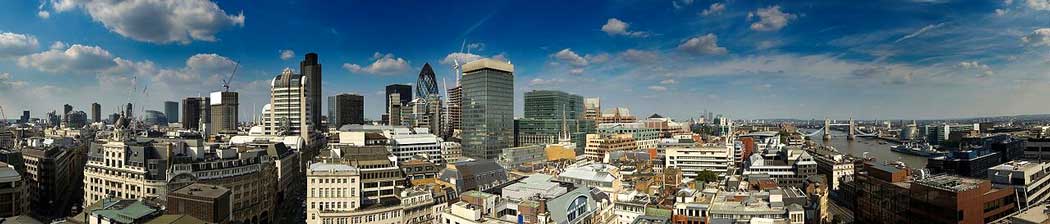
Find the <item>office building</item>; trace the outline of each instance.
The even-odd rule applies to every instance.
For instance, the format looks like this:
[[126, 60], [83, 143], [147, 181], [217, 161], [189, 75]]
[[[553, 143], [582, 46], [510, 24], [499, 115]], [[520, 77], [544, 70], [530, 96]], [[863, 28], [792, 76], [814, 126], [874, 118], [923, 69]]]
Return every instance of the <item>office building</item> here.
[[402, 107], [402, 103], [398, 100], [396, 100], [401, 98], [400, 93], [391, 93], [387, 98], [387, 100], [392, 102], [388, 104], [385, 122], [392, 126], [401, 126], [403, 122], [402, 115], [403, 110]]
[[584, 118], [591, 120], [598, 120], [602, 115], [600, 103], [600, 98], [595, 97], [593, 98], [584, 98]]
[[465, 156], [478, 159], [496, 159], [501, 149], [513, 146], [513, 141], [514, 66], [506, 62], [490, 59], [481, 59], [463, 65], [463, 105], [462, 126], [463, 132], [462, 143]]
[[628, 134], [600, 135], [599, 134], [586, 134], [586, 144], [584, 147], [584, 154], [586, 159], [599, 162], [604, 161], [609, 153], [619, 151], [628, 151], [637, 149], [636, 142], [632, 136]]
[[170, 101], [165, 101], [164, 104], [164, 111], [165, 115], [168, 119], [168, 121], [172, 123], [176, 123], [180, 122], [179, 117], [179, 104], [178, 102]]
[[101, 106], [100, 104], [96, 102], [91, 104], [90, 113], [91, 111], [91, 122], [102, 122], [101, 118]]
[[266, 135], [300, 136], [308, 142], [311, 140], [310, 134], [311, 126], [316, 124], [311, 124], [309, 118], [310, 110], [307, 89], [312, 81], [306, 76], [295, 74], [289, 69], [285, 69], [282, 73], [274, 78], [271, 83], [271, 96], [270, 103], [264, 106], [264, 131]]
[[72, 106], [68, 104], [64, 104], [63, 107], [63, 111], [62, 115], [65, 115], [73, 111], [73, 106]]
[[208, 133], [236, 133], [238, 125], [238, 115], [239, 101], [237, 92], [230, 92], [224, 91], [222, 92], [214, 92], [210, 94], [210, 126]]
[[1025, 153], [1024, 141], [1008, 135], [1001, 134], [999, 135], [967, 137], [960, 140], [960, 150], [952, 150], [942, 155], [928, 157], [927, 168], [934, 173], [944, 173], [975, 178], [983, 178], [988, 176], [988, 169], [994, 166], [1024, 157]]
[[364, 97], [360, 95], [344, 93], [328, 97], [328, 123], [330, 128], [337, 129], [347, 124], [364, 124]]
[[505, 169], [493, 160], [462, 160], [454, 163], [451, 163], [444, 169], [440, 172], [438, 178], [454, 185], [456, 192], [464, 192], [472, 190], [485, 191], [498, 186], [508, 181], [507, 173]]
[[67, 128], [75, 129], [79, 129], [85, 127], [88, 123], [88, 119], [87, 114], [82, 111], [73, 111], [66, 114], [65, 117], [64, 123], [63, 125]]
[[28, 123], [30, 119], [30, 111], [28, 110], [24, 110], [20, 118], [20, 123]]
[[306, 111], [307, 120], [313, 130], [320, 130], [321, 126], [322, 100], [322, 66], [318, 61], [318, 54], [310, 52], [306, 54], [303, 61], [300, 64], [300, 72], [303, 77], [306, 77], [307, 82], [304, 87], [307, 94], [305, 98], [307, 107]]
[[79, 214], [68, 218], [62, 221], [74, 224], [136, 224], [140, 223], [147, 224], [164, 224], [187, 223], [204, 223], [206, 222], [189, 215], [181, 214], [164, 214], [164, 209], [163, 205], [152, 201], [129, 199], [107, 198], [88, 206], [87, 205], [85, 210]]
[[677, 168], [682, 171], [683, 176], [696, 179], [702, 171], [710, 171], [717, 175], [732, 175], [729, 171], [733, 164], [733, 155], [731, 147], [723, 144], [701, 144], [693, 142], [691, 139], [675, 139], [679, 141], [662, 143], [661, 146], [666, 153], [666, 162], [665, 167], [671, 168], [672, 167]]
[[946, 175], [940, 175], [914, 181], [910, 187], [910, 208], [907, 214], [909, 221], [913, 223], [989, 223], [997, 219], [1004, 217], [1017, 210], [1014, 190], [1009, 188], [993, 188], [988, 180], [967, 178], [963, 177]]
[[[524, 94], [524, 118], [516, 120], [516, 145], [521, 146], [540, 144], [551, 144], [557, 142], [563, 133], [568, 132], [570, 137], [577, 146], [582, 146], [586, 144], [586, 134], [595, 132], [593, 121], [584, 119], [584, 108], [583, 97], [559, 91], [547, 90], [534, 90]], [[583, 147], [578, 147], [577, 154], [583, 154]]]
[[354, 146], [341, 145], [333, 147], [325, 158], [333, 162], [339, 162], [351, 166], [360, 168], [361, 198], [359, 206], [383, 205], [397, 200], [396, 188], [402, 185], [405, 179], [404, 175], [397, 166], [397, 158], [393, 156], [387, 150], [385, 146]]
[[801, 188], [808, 177], [817, 174], [817, 163], [813, 157], [808, 152], [798, 148], [786, 148], [783, 150], [772, 150], [763, 154], [755, 154], [751, 156], [745, 166], [742, 174], [750, 179], [757, 178], [768, 178], [776, 181], [779, 186], [786, 187], [796, 187]]
[[660, 131], [654, 128], [648, 127], [644, 122], [629, 122], [627, 123], [604, 123], [598, 124], [597, 132], [602, 136], [625, 134], [630, 135], [635, 142], [636, 149], [644, 150], [657, 149], [659, 144], [660, 136]]
[[441, 151], [442, 159], [446, 161], [446, 163], [454, 163], [460, 160], [462, 156], [462, 146], [460, 143], [452, 141], [446, 141], [442, 143]]
[[168, 122], [167, 118], [165, 114], [161, 112], [153, 110], [145, 110], [143, 118], [143, 123], [148, 126], [156, 126], [163, 127], [167, 126]]
[[205, 222], [221, 224], [230, 223], [231, 211], [231, 189], [222, 186], [197, 183], [194, 183], [175, 190], [167, 195], [166, 207], [165, 214], [176, 215], [181, 214], [191, 216], [201, 220]]
[[545, 154], [545, 147], [540, 145], [529, 145], [527, 146], [515, 147], [502, 149], [502, 152], [497, 161], [501, 166], [510, 169], [516, 169], [523, 166], [527, 167], [528, 165], [539, 164], [547, 161], [547, 157]]
[[421, 155], [425, 156], [429, 162], [440, 164], [445, 163], [441, 151], [443, 140], [438, 136], [428, 132], [427, 128], [411, 128], [395, 127], [385, 136], [389, 139], [390, 153], [391, 151], [400, 163], [411, 159], [416, 156]]
[[1017, 160], [995, 166], [989, 169], [988, 178], [994, 188], [1010, 188], [1014, 189], [1017, 200], [1018, 207], [1022, 209], [1038, 205], [1046, 201], [1049, 194], [1050, 196], [1050, 175], [1047, 174], [1050, 172], [1050, 164], [1040, 162], [1024, 161]]
[[[361, 189], [360, 169], [350, 165], [338, 162], [323, 161], [311, 164], [307, 170], [307, 193], [306, 197], [307, 211], [307, 223], [340, 223], [336, 220], [348, 220], [352, 218], [346, 214], [361, 207], [362, 194]], [[356, 220], [360, 222], [365, 220]]]
[[578, 186], [583, 186], [596, 188], [604, 192], [620, 192], [623, 188], [623, 177], [619, 167], [614, 166], [602, 163], [591, 163], [585, 164], [573, 165], [565, 168], [555, 179], [562, 182], [572, 183]]
[[0, 217], [11, 217], [25, 214], [29, 214], [29, 201], [30, 203], [26, 182], [14, 166], [8, 164], [0, 161]]
[[[386, 86], [384, 95], [386, 99], [385, 108], [390, 108], [391, 102], [396, 101], [401, 105], [407, 105], [412, 99], [412, 86], [408, 85], [400, 84], [392, 84]], [[397, 93], [399, 97], [393, 98], [397, 100], [392, 100], [391, 101], [390, 95]], [[388, 115], [391, 111], [387, 111]]]
[[788, 189], [776, 189], [765, 191], [721, 191], [717, 192], [710, 202], [710, 206], [707, 211], [711, 220], [718, 220], [722, 223], [781, 223], [800, 224], [804, 223], [807, 215], [805, 209], [798, 203], [788, 203], [794, 198], [800, 196], [804, 198], [806, 196], [796, 188]]
[[31, 212], [35, 217], [56, 218], [69, 216], [72, 207], [80, 204], [79, 195], [82, 188], [84, 173], [79, 171], [84, 170], [85, 154], [88, 149], [86, 145], [75, 143], [72, 138], [55, 138], [51, 139], [35, 138], [26, 139], [25, 147], [21, 150], [26, 171], [23, 176], [29, 192], [28, 200], [32, 207]]
[[127, 103], [125, 107], [125, 116], [129, 118], [134, 119], [133, 107], [132, 103]]
[[462, 130], [461, 122], [462, 120], [462, 107], [463, 109], [462, 99], [463, 95], [462, 88], [457, 81], [457, 86], [447, 90], [448, 98], [448, 105], [446, 109], [448, 117], [448, 127], [446, 127], [447, 131], [443, 137], [447, 139], [451, 139], [453, 137], [459, 137]]
[[[201, 127], [202, 117], [206, 115], [202, 113], [202, 108], [210, 106], [207, 97], [189, 97], [182, 100], [182, 104], [181, 123], [182, 128], [192, 130], [197, 130]], [[203, 123], [207, 123], [206, 121]]]

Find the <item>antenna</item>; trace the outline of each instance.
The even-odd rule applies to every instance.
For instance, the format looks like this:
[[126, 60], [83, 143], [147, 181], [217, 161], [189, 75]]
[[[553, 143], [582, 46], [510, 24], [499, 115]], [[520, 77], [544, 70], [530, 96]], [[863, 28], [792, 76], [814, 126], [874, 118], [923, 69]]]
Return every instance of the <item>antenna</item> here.
[[235, 66], [233, 70], [230, 75], [222, 80], [223, 84], [223, 91], [225, 92], [229, 92], [229, 85], [232, 81], [235, 76], [237, 70], [239, 66], [239, 62], [235, 61], [234, 60]]

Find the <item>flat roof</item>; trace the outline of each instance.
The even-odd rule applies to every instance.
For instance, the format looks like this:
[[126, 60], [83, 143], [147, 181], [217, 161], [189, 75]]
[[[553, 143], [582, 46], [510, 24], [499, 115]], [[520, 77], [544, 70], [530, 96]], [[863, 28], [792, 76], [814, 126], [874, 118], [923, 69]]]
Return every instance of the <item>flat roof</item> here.
[[514, 66], [510, 63], [492, 59], [486, 58], [482, 58], [462, 65], [462, 72], [466, 74], [467, 73], [480, 70], [485, 68], [496, 70], [512, 73], [514, 72]]
[[186, 195], [197, 196], [208, 198], [218, 198], [230, 192], [230, 189], [221, 186], [198, 183], [194, 183], [192, 184], [174, 191], [174, 194]]

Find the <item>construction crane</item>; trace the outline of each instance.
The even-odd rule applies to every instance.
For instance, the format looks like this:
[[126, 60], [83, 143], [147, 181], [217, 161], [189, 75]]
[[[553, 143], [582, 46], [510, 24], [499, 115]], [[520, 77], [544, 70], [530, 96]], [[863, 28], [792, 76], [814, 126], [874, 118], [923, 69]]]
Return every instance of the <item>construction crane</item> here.
[[239, 62], [235, 61], [234, 60], [235, 66], [233, 70], [230, 75], [222, 80], [223, 84], [223, 91], [225, 92], [229, 92], [229, 85], [232, 81], [235, 76], [237, 70], [239, 66]]
[[8, 124], [8, 119], [5, 113], [4, 112], [2, 105], [0, 105], [0, 116], [4, 120], [0, 121], [0, 125], [2, 125], [6, 126], [7, 122]]

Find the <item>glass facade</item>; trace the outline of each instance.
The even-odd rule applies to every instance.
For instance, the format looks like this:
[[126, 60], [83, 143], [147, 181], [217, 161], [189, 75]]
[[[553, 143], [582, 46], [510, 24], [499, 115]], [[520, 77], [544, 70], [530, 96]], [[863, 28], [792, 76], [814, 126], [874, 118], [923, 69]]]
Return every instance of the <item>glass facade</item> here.
[[578, 119], [582, 118], [584, 108], [583, 103], [583, 97], [578, 95], [570, 94], [562, 91], [546, 90], [534, 90], [524, 94], [524, 117], [536, 119], [554, 119], [561, 120], [563, 115], [563, 110], [565, 111], [564, 115], [566, 119]]
[[497, 159], [503, 148], [507, 148], [513, 146], [513, 126], [514, 78], [512, 72], [499, 70], [488, 67], [465, 72], [462, 80], [463, 94], [462, 124], [463, 134], [462, 142], [464, 155], [475, 159]]

